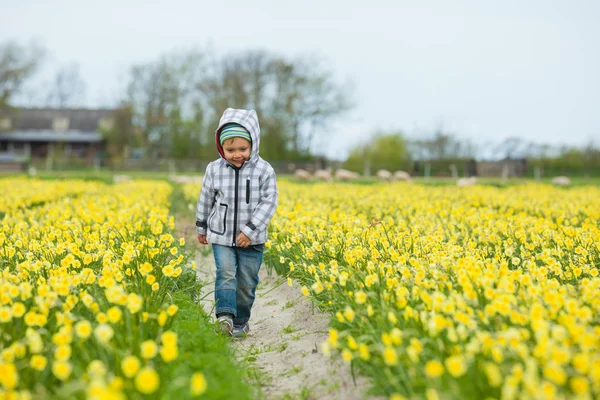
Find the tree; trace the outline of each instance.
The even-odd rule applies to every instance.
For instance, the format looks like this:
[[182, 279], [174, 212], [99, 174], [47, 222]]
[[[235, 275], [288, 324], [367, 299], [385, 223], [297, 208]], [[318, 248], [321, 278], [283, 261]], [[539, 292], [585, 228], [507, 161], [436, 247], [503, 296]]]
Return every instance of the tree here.
[[11, 98], [20, 91], [24, 82], [32, 76], [42, 62], [45, 52], [43, 48], [35, 44], [31, 44], [27, 47], [11, 41], [0, 45], [0, 108], [10, 106]]
[[248, 51], [242, 53], [230, 54], [214, 61], [211, 65], [209, 75], [200, 81], [198, 86], [204, 97], [216, 126], [216, 122], [226, 107], [243, 108], [254, 108], [259, 115], [263, 137], [261, 153], [273, 160], [288, 160], [308, 157], [317, 132], [327, 128], [328, 123], [351, 107], [349, 88], [335, 82], [331, 73], [320, 66], [318, 60], [301, 60], [291, 61], [263, 51]]
[[61, 108], [68, 107], [74, 107], [81, 106], [84, 100], [86, 89], [86, 85], [80, 75], [78, 64], [72, 64], [68, 66], [61, 67], [56, 74], [50, 90], [48, 94], [46, 102], [48, 106]]
[[391, 171], [404, 170], [408, 168], [410, 164], [410, 157], [407, 150], [407, 144], [404, 136], [400, 133], [379, 133], [372, 138], [369, 142], [357, 146], [351, 150], [348, 158], [344, 163], [344, 168], [357, 172], [363, 172], [367, 165], [372, 172], [382, 169]]
[[135, 124], [145, 138], [144, 145], [153, 149], [153, 155], [163, 152], [173, 157], [213, 158], [216, 154], [214, 143], [214, 131], [225, 108], [252, 108], [257, 111], [261, 125], [261, 153], [272, 160], [292, 160], [310, 157], [310, 148], [318, 130], [325, 129], [328, 123], [350, 107], [348, 91], [334, 81], [332, 75], [313, 61], [290, 61], [263, 51], [250, 51], [219, 56], [207, 51], [192, 50], [187, 52], [174, 52], [161, 56], [157, 61], [134, 66], [131, 71], [126, 100], [133, 106]]
[[[205, 66], [204, 56], [201, 52], [194, 50], [187, 53], [170, 53], [163, 55], [156, 61], [133, 66], [130, 73], [130, 79], [127, 89], [127, 101], [132, 107], [134, 124], [141, 134], [141, 145], [149, 149], [153, 155], [168, 155], [172, 152], [173, 140], [173, 132], [178, 132], [178, 124], [190, 120], [203, 121], [201, 112], [194, 82], [198, 80], [203, 73]], [[189, 127], [196, 137], [196, 141], [200, 142], [201, 126], [196, 125]]]

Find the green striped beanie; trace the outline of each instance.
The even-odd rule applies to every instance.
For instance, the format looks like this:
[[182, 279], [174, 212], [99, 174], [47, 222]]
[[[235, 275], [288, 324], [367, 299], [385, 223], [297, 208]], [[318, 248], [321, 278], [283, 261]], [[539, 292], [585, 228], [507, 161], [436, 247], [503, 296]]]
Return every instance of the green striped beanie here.
[[250, 133], [242, 126], [238, 124], [234, 123], [229, 123], [224, 125], [220, 132], [219, 141], [222, 146], [224, 141], [238, 137], [245, 139], [250, 142], [252, 142]]

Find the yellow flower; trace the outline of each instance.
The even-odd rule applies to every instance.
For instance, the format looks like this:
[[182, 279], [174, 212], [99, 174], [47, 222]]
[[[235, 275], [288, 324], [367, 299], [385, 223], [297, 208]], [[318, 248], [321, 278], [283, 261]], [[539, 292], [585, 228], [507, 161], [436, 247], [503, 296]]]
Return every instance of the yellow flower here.
[[177, 335], [175, 332], [171, 331], [167, 331], [161, 334], [161, 342], [165, 345], [177, 345]]
[[52, 372], [55, 377], [60, 380], [63, 381], [67, 380], [71, 374], [72, 370], [72, 368], [71, 364], [65, 361], [55, 361], [52, 365]]
[[366, 344], [362, 343], [359, 346], [359, 354], [361, 359], [365, 361], [368, 361], [370, 358], [370, 353], [368, 348]]
[[103, 377], [107, 374], [107, 369], [103, 362], [99, 360], [93, 360], [88, 364], [87, 371], [88, 375], [92, 377]]
[[70, 359], [71, 355], [71, 347], [68, 345], [60, 345], [55, 349], [54, 353], [54, 357], [56, 360], [63, 361], [67, 361]]
[[185, 244], [185, 238], [181, 237], [183, 238], [180, 238], [179, 243], [180, 246], [184, 246]]
[[367, 308], [367, 315], [370, 317], [374, 315], [374, 311], [372, 306], [369, 304]]
[[107, 313], [108, 319], [110, 322], [114, 324], [120, 321], [121, 321], [122, 315], [122, 311], [117, 307], [111, 307], [108, 311]]
[[384, 349], [383, 356], [385, 364], [389, 366], [393, 366], [397, 364], [398, 362], [398, 356], [396, 350], [393, 348], [388, 346]]
[[499, 387], [502, 383], [502, 374], [499, 367], [494, 363], [488, 362], [484, 365], [484, 369], [489, 381], [490, 385], [495, 388], [495, 387]]
[[11, 321], [13, 313], [11, 308], [7, 306], [2, 306], [4, 307], [0, 307], [0, 323], [7, 323]]
[[156, 343], [154, 341], [150, 340], [145, 340], [141, 345], [141, 356], [145, 359], [150, 359], [155, 357], [158, 352], [158, 347]]
[[350, 336], [348, 336], [347, 340], [348, 346], [351, 350], [355, 350], [359, 347], [358, 346], [354, 337]]
[[352, 322], [354, 320], [355, 316], [355, 314], [351, 307], [347, 306], [346, 306], [343, 314], [346, 320], [348, 320], [348, 322]]
[[105, 313], [101, 312], [100, 312], [96, 315], [96, 319], [98, 323], [102, 324], [106, 324], [108, 321], [108, 317]]
[[178, 309], [179, 309], [177, 305], [173, 304], [167, 308], [167, 314], [172, 317], [173, 316], [177, 313]]
[[86, 320], [82, 320], [84, 321], [79, 321], [75, 326], [75, 332], [78, 337], [84, 339], [86, 339], [91, 335], [92, 331], [92, 326], [90, 322]]
[[431, 378], [435, 378], [441, 376], [444, 372], [444, 366], [439, 361], [435, 360], [431, 360], [426, 363], [425, 368], [425, 372], [427, 376]]
[[309, 296], [309, 291], [307, 287], [306, 286], [302, 286], [301, 291], [304, 296]]
[[466, 373], [466, 364], [465, 360], [463, 356], [453, 356], [446, 359], [445, 362], [446, 369], [447, 369], [449, 374], [454, 377], [460, 377]]
[[107, 344], [111, 340], [114, 335], [114, 331], [112, 327], [110, 325], [104, 324], [99, 324], [94, 330], [94, 335], [97, 340], [102, 344]]
[[352, 351], [351, 353], [348, 349], [344, 349], [343, 351], [342, 349], [342, 357], [345, 362], [349, 364], [352, 360], [353, 358]]
[[36, 354], [31, 357], [30, 362], [30, 367], [34, 369], [40, 371], [44, 370], [47, 364], [47, 360], [46, 357], [39, 355]]
[[172, 255], [176, 255], [178, 251], [178, 250], [176, 247], [172, 247], [170, 250], [170, 252]]
[[317, 281], [311, 287], [313, 291], [317, 294], [320, 294], [324, 289], [324, 288], [321, 282]]
[[13, 317], [19, 318], [23, 316], [24, 315], [26, 311], [26, 307], [21, 302], [17, 302], [13, 304], [12, 309]]
[[158, 323], [160, 327], [162, 327], [166, 324], [168, 317], [167, 313], [163, 311], [162, 310], [159, 314], [158, 319]]
[[17, 369], [15, 365], [11, 363], [6, 364], [0, 363], [0, 384], [6, 389], [11, 390], [15, 388], [19, 383], [19, 375]]
[[158, 282], [154, 282], [156, 283], [152, 284], [152, 287], [151, 287], [153, 291], [158, 291], [159, 287], [159, 286]]
[[579, 394], [584, 394], [589, 392], [589, 386], [588, 382], [585, 378], [581, 377], [573, 377], [570, 381], [570, 386], [574, 393]]
[[39, 334], [35, 333], [27, 337], [27, 343], [32, 353], [41, 353], [44, 348], [44, 344]]
[[174, 360], [178, 357], [178, 349], [176, 345], [165, 345], [161, 347], [160, 353], [163, 360], [164, 361], [168, 363]]
[[548, 364], [543, 369], [543, 374], [545, 378], [554, 383], [562, 387], [567, 381], [567, 376], [564, 370], [559, 366], [555, 364]]
[[146, 394], [151, 394], [155, 392], [158, 388], [160, 384], [160, 379], [158, 374], [153, 368], [149, 367], [143, 367], [138, 373], [135, 379], [135, 386], [137, 390], [141, 393]]
[[207, 383], [204, 374], [201, 372], [195, 372], [192, 376], [190, 380], [190, 389], [192, 396], [200, 396], [206, 392], [207, 388]]
[[126, 357], [121, 361], [121, 368], [124, 374], [127, 378], [131, 378], [136, 375], [136, 374], [140, 368], [140, 362], [137, 357], [133, 356], [134, 355], [130, 355]]
[[355, 293], [355, 302], [358, 304], [363, 304], [365, 303], [367, 299], [367, 295], [362, 291], [359, 291]]
[[134, 293], [130, 293], [127, 297], [127, 307], [130, 312], [130, 313], [134, 314], [140, 311], [141, 308], [143, 304], [143, 298], [140, 296]]

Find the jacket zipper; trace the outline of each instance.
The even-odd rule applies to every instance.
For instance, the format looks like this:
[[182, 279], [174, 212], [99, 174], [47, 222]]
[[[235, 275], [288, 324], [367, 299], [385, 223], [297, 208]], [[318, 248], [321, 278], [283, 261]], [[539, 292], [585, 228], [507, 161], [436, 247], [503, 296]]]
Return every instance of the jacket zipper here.
[[239, 198], [238, 200], [239, 184], [239, 169], [234, 167], [235, 175], [235, 198], [234, 208], [233, 231], [233, 238], [232, 242], [234, 247], [237, 246], [237, 222], [238, 206]]
[[246, 204], [249, 204], [250, 202], [250, 177], [248, 177], [246, 181]]

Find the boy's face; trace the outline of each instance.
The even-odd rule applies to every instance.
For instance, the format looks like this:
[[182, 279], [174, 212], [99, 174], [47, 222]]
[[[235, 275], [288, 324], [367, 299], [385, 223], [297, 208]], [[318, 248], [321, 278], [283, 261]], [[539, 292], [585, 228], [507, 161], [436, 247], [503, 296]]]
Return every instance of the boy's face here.
[[242, 164], [249, 159], [251, 151], [251, 143], [245, 139], [239, 137], [235, 137], [235, 138], [224, 141], [222, 146], [225, 158], [229, 162], [233, 165], [240, 168]]

